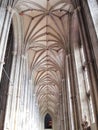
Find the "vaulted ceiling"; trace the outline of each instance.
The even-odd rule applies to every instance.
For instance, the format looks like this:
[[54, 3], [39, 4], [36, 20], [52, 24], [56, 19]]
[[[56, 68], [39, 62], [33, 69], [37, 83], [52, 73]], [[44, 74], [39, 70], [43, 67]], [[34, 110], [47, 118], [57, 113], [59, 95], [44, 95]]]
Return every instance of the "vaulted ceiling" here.
[[64, 57], [66, 53], [66, 51], [67, 45], [69, 41], [69, 28], [70, 24], [69, 19], [69, 15], [73, 10], [73, 6], [70, 0], [18, 0], [16, 4], [16, 8], [17, 8], [22, 18], [23, 25], [24, 37], [25, 49], [28, 54], [28, 56], [29, 68], [32, 75], [32, 79], [34, 80], [34, 85], [35, 89], [34, 89], [39, 107], [42, 114], [49, 112], [55, 115], [57, 111], [59, 106], [60, 101], [60, 97], [62, 85], [62, 81], [64, 74]]

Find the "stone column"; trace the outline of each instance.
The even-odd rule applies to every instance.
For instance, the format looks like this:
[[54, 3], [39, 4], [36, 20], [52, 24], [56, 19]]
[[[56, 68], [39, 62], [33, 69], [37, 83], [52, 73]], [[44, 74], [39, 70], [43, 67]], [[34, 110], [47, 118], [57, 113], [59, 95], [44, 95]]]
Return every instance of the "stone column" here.
[[[14, 126], [15, 130], [21, 130], [22, 128], [21, 129], [22, 123], [22, 119], [24, 115], [23, 110], [23, 108], [21, 111], [22, 106], [21, 108], [22, 103], [23, 105], [22, 100], [22, 95], [23, 97], [22, 92], [24, 88], [25, 87], [23, 82], [26, 82], [24, 81], [22, 82], [23, 75], [24, 77], [25, 75], [23, 74], [26, 74], [26, 79], [25, 80], [28, 80], [28, 74], [26, 70], [28, 69], [23, 70], [25, 69], [22, 67], [25, 66], [26, 58], [26, 56], [25, 55], [21, 55], [20, 66], [19, 75], [18, 79], [19, 77], [18, 81], [17, 96], [16, 109], [15, 124], [15, 128]], [[27, 86], [29, 86], [28, 83]], [[24, 73], [23, 72], [24, 70]]]
[[94, 24], [97, 35], [98, 38], [98, 16], [97, 18], [98, 14], [98, 2], [95, 0], [87, 0], [87, 4], [88, 3], [91, 14]]
[[[65, 76], [64, 79], [62, 81], [63, 86], [62, 87], [62, 101], [63, 105], [62, 103], [63, 107], [63, 120], [64, 130], [68, 130], [70, 129], [69, 125], [70, 127], [69, 119], [69, 115], [70, 111], [68, 105], [69, 107], [68, 93], [68, 89], [67, 88], [69, 87], [66, 82], [65, 80]], [[65, 69], [66, 71], [66, 68]], [[67, 76], [66, 75], [66, 77], [67, 77]], [[67, 80], [67, 79], [66, 78], [66, 80]]]
[[12, 66], [10, 79], [9, 86], [7, 99], [6, 112], [5, 116], [4, 129], [5, 130], [10, 128], [10, 118], [11, 110], [12, 102], [12, 98], [14, 86], [14, 78], [16, 77], [14, 77], [16, 69], [16, 60], [17, 62], [16, 58], [17, 60], [16, 52], [13, 52], [13, 59]]
[[32, 105], [33, 109], [33, 122], [34, 124], [32, 126], [34, 127], [32, 127], [34, 130], [35, 124], [34, 122], [35, 122], [35, 108], [36, 98], [36, 94], [33, 93], [33, 107]]
[[67, 54], [66, 55], [66, 92], [67, 98], [66, 96], [67, 100], [66, 98], [67, 102], [66, 104], [67, 104], [66, 120], [67, 122], [66, 121], [67, 125], [67, 130], [70, 130], [68, 129], [72, 130], [71, 129], [74, 130], [74, 124], [73, 115], [72, 108], [72, 104], [71, 95], [72, 97], [71, 93], [71, 89], [70, 76], [69, 78], [70, 73], [69, 75], [70, 71], [69, 73], [70, 69], [69, 56], [71, 55]]
[[65, 110], [67, 106], [67, 104], [65, 108], [65, 98], [66, 98], [65, 95], [65, 89], [63, 88], [67, 87], [65, 85], [65, 79], [62, 79], [62, 109], [63, 113], [62, 111], [63, 117], [63, 129], [66, 130], [66, 123], [67, 123], [65, 119], [65, 116], [68, 116], [66, 115], [65, 114]]
[[77, 130], [79, 129], [79, 118], [78, 107], [77, 100], [76, 87], [75, 89], [76, 85], [75, 87], [75, 81], [74, 76], [76, 76], [72, 73], [74, 73], [72, 69], [72, 61], [71, 63], [72, 60], [70, 56], [69, 60], [70, 68], [70, 72], [69, 70], [70, 76], [69, 75], [70, 79], [71, 93], [71, 97], [72, 105], [73, 117], [74, 129]]
[[89, 110], [88, 101], [86, 93], [86, 86], [84, 77], [84, 73], [82, 68], [83, 62], [82, 64], [81, 51], [81, 42], [82, 44], [80, 37], [80, 31], [79, 24], [78, 15], [78, 11], [80, 11], [80, 8], [77, 8], [74, 12], [75, 17], [73, 27], [73, 38], [74, 36], [73, 41], [73, 47], [72, 45], [73, 51], [73, 57], [75, 61], [76, 75], [76, 79], [77, 85], [78, 87], [76, 88], [77, 92], [78, 109], [78, 110], [80, 114], [79, 113], [80, 124], [80, 128], [82, 129], [81, 125], [83, 120], [86, 115], [87, 119], [87, 120], [89, 123], [90, 125], [90, 121]]
[[14, 129], [15, 122], [16, 112], [17, 97], [18, 88], [19, 82], [20, 66], [21, 62], [20, 64], [21, 57], [20, 54], [15, 53], [17, 52], [13, 52], [14, 56], [13, 54], [13, 61], [12, 65], [11, 76], [9, 85], [8, 96], [6, 108], [6, 113], [5, 117], [4, 130], [10, 129]]
[[61, 120], [60, 115], [60, 102], [59, 100], [58, 106], [58, 110], [56, 116], [56, 122], [54, 122], [55, 127], [57, 130], [61, 129], [60, 126], [61, 128], [60, 123]]
[[24, 97], [23, 102], [24, 100], [24, 108], [23, 109], [24, 113], [23, 111], [24, 116], [23, 123], [23, 129], [26, 130], [27, 130], [27, 121], [28, 111], [27, 113], [28, 109], [27, 111], [28, 105], [27, 107], [28, 99], [28, 95], [29, 85], [29, 81], [27, 69], [27, 63], [26, 62], [28, 61], [25, 61], [24, 66], [24, 72], [25, 70], [24, 77]]
[[29, 107], [29, 114], [30, 126], [29, 130], [32, 130], [33, 117], [33, 106], [32, 108], [33, 104], [33, 91], [32, 80], [30, 78], [29, 82], [30, 90], [30, 94]]
[[59, 123], [59, 127], [58, 125], [59, 128], [58, 129], [62, 130], [62, 117], [61, 104], [61, 92], [59, 95], [59, 106], [58, 110], [59, 109], [58, 115]]
[[[64, 113], [63, 113], [63, 93], [62, 93], [62, 90], [61, 90], [61, 95], [60, 95], [60, 116], [61, 117], [60, 120], [62, 120], [60, 121], [60, 125], [61, 125], [61, 130], [64, 130]], [[62, 86], [63, 87], [63, 86]], [[62, 88], [61, 89], [62, 89]]]
[[0, 79], [1, 81], [2, 70], [4, 62], [4, 58], [6, 50], [7, 43], [9, 31], [11, 23], [12, 14], [12, 10], [10, 6], [8, 7], [1, 7], [0, 10]]
[[25, 126], [24, 127], [25, 123], [26, 113], [25, 111], [26, 107], [25, 109], [25, 103], [26, 99], [25, 101], [25, 96], [27, 92], [26, 90], [28, 90], [26, 88], [28, 87], [27, 82], [28, 78], [27, 80], [26, 72], [27, 74], [26, 69], [26, 63], [27, 57], [23, 55], [22, 55], [21, 59], [22, 57], [22, 64], [21, 68], [22, 66], [21, 71], [21, 75], [22, 73], [21, 78], [21, 82], [20, 95], [19, 108], [19, 114], [18, 112], [19, 117], [18, 115], [19, 119], [18, 117], [17, 120], [18, 122], [20, 120], [19, 124], [21, 124], [19, 126], [20, 130], [22, 129], [26, 129], [24, 128]]
[[68, 60], [69, 66], [69, 77], [71, 89], [71, 94], [72, 98], [71, 96], [72, 102], [73, 117], [74, 123], [74, 128], [75, 130], [79, 130], [80, 128], [80, 122], [79, 113], [78, 104], [79, 106], [77, 98], [78, 97], [77, 94], [77, 89], [78, 85], [77, 83], [76, 68], [74, 56], [74, 46], [78, 41], [79, 37], [78, 32], [79, 34], [78, 30], [78, 26], [77, 15], [76, 10], [74, 10], [73, 14], [69, 14], [70, 27], [69, 34], [69, 47], [68, 51], [69, 55], [69, 60], [68, 58], [69, 62]]
[[89, 42], [89, 38], [83, 22], [82, 16], [80, 11], [78, 11], [78, 18], [79, 22], [80, 34], [81, 42], [84, 48], [85, 58], [86, 56], [86, 62], [87, 68], [89, 79], [91, 96], [93, 100], [93, 105], [95, 118], [97, 127], [98, 130], [98, 76], [97, 69], [95, 63], [96, 65], [96, 62], [94, 54], [92, 47], [93, 46], [91, 42], [90, 40]]
[[97, 52], [98, 48], [98, 16], [97, 18], [98, 14], [98, 1], [96, 0], [91, 0], [83, 1], [81, 0], [81, 4], [82, 2], [81, 7], [82, 5], [81, 9], [82, 11], [81, 13], [85, 14], [81, 17], [84, 17], [82, 18], [85, 23], [84, 24], [85, 29], [86, 27], [85, 31], [86, 30], [88, 37], [89, 35], [89, 40], [88, 42], [92, 44], [92, 47], [91, 47], [93, 51], [95, 60], [95, 68], [97, 67], [98, 69], [98, 50]]

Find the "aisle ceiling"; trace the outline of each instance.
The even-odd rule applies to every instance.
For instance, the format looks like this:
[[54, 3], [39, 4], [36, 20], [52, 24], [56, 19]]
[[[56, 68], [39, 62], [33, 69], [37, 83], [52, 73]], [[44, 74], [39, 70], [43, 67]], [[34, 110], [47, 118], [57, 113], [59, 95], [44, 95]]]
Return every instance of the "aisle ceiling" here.
[[27, 53], [28, 51], [30, 73], [31, 71], [32, 73], [32, 78], [34, 81], [35, 88], [35, 92], [37, 96], [37, 100], [40, 110], [41, 113], [43, 114], [47, 112], [49, 112], [53, 114], [56, 114], [59, 106], [60, 100], [60, 96], [62, 85], [62, 80], [64, 72], [64, 57], [66, 50], [69, 37], [69, 16], [68, 14], [73, 11], [73, 7], [70, 1], [71, 0], [19, 0], [16, 4], [16, 8], [18, 9], [23, 21], [24, 39], [25, 46]]

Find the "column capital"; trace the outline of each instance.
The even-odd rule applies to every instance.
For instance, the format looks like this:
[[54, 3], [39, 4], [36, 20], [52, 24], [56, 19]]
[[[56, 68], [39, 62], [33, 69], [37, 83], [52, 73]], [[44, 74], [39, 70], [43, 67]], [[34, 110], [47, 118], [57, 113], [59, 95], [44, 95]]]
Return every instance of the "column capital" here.
[[81, 8], [82, 7], [78, 6], [77, 7], [70, 11], [69, 12], [70, 15], [74, 15], [78, 12], [80, 12]]
[[74, 9], [74, 13], [76, 13], [76, 12], [81, 10], [81, 8], [82, 7], [78, 6]]
[[7, 7], [8, 12], [12, 12], [12, 9], [10, 5], [8, 6]]
[[8, 6], [4, 9], [7, 10], [11, 15], [11, 17], [14, 13], [18, 14], [18, 11], [15, 9], [11, 7], [11, 5]]

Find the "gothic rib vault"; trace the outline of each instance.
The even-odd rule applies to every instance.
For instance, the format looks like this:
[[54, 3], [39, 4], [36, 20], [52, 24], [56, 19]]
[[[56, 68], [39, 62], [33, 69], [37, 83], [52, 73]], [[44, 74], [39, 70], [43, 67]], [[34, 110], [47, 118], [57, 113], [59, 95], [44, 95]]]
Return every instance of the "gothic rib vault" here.
[[66, 54], [66, 50], [69, 40], [69, 15], [67, 15], [73, 11], [73, 6], [69, 0], [63, 1], [65, 0], [40, 0], [29, 0], [31, 1], [25, 0], [18, 0], [18, 1], [15, 6], [19, 12], [22, 18], [24, 33], [25, 52], [28, 53], [29, 61], [28, 59], [30, 72], [34, 81], [34, 93], [36, 94], [37, 100], [40, 110], [41, 113], [43, 114], [47, 112], [49, 112], [54, 115], [57, 113], [58, 108], [60, 101], [60, 96], [62, 84], [62, 82], [64, 74], [64, 55]]
[[98, 0], [0, 0], [0, 130], [43, 130], [48, 128], [52, 128], [52, 130], [98, 130], [98, 32], [98, 26], [97, 22], [98, 10]]

